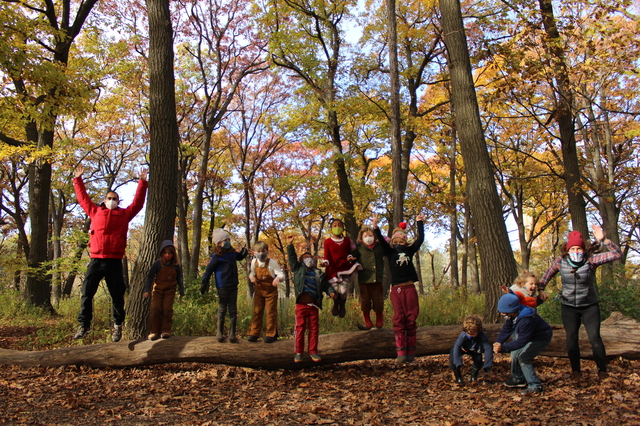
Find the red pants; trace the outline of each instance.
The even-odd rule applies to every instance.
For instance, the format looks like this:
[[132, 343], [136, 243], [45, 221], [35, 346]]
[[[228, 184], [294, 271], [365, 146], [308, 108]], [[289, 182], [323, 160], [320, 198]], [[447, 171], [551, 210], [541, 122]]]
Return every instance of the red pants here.
[[319, 312], [318, 308], [312, 305], [302, 304], [296, 304], [295, 313], [296, 318], [295, 333], [295, 353], [300, 353], [301, 355], [304, 351], [305, 331], [308, 327], [309, 332], [308, 351], [311, 354], [318, 354], [319, 316]]
[[407, 337], [415, 336], [417, 331], [417, 326], [416, 322], [419, 312], [419, 304], [417, 292], [414, 285], [403, 285], [399, 286], [393, 286], [390, 291], [390, 297], [394, 311], [393, 318], [393, 324], [394, 332], [406, 332]]

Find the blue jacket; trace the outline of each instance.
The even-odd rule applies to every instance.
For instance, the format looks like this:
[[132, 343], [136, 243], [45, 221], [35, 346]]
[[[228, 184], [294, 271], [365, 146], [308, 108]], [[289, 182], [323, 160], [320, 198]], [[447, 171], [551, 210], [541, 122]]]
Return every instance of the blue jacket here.
[[484, 364], [483, 368], [486, 370], [491, 369], [493, 360], [493, 349], [485, 332], [481, 331], [476, 337], [470, 337], [466, 332], [462, 332], [457, 339], [451, 352], [452, 358], [452, 363], [456, 366], [463, 366], [462, 355], [467, 354], [471, 355], [484, 353]]
[[208, 289], [211, 275], [215, 272], [216, 287], [219, 289], [225, 287], [237, 287], [239, 282], [238, 274], [237, 261], [241, 261], [247, 257], [248, 253], [247, 249], [245, 247], [239, 252], [231, 250], [220, 255], [213, 254], [202, 278], [202, 282], [200, 290], [203, 295]]
[[[531, 341], [536, 340], [546, 340], [552, 338], [552, 330], [548, 323], [537, 314], [535, 308], [531, 308], [520, 304], [521, 309], [516, 318], [507, 320], [503, 326], [495, 342], [502, 343], [502, 352], [510, 352], [521, 348]], [[512, 335], [513, 335], [512, 341], [505, 343]]]

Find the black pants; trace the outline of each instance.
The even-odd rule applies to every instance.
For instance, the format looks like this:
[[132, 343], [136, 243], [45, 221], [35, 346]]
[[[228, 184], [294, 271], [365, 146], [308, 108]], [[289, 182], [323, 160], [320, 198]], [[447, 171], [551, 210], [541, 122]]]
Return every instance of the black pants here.
[[585, 307], [573, 307], [562, 305], [561, 311], [563, 324], [566, 334], [566, 344], [568, 356], [571, 361], [572, 371], [581, 372], [580, 363], [579, 329], [582, 322], [584, 324], [592, 349], [594, 358], [599, 371], [605, 372], [607, 368], [606, 353], [604, 345], [600, 335], [600, 313], [599, 304], [596, 304]]
[[78, 318], [78, 322], [85, 327], [89, 329], [93, 316], [93, 299], [99, 286], [100, 281], [104, 278], [109, 292], [112, 299], [112, 313], [114, 324], [118, 325], [122, 325], [125, 319], [124, 300], [124, 295], [126, 289], [123, 274], [122, 259], [106, 259], [94, 258], [89, 262], [82, 287], [81, 309]]
[[218, 315], [222, 318], [226, 317], [225, 316], [228, 309], [230, 319], [235, 319], [237, 316], [237, 304], [238, 286], [234, 287], [223, 287], [217, 289], [218, 293], [219, 303]]

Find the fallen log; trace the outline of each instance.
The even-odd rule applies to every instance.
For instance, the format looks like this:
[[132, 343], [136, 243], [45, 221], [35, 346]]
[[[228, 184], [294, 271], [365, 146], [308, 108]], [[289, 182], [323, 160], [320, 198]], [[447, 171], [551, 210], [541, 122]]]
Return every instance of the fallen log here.
[[[271, 344], [253, 343], [241, 339], [238, 344], [220, 343], [212, 336], [191, 337], [183, 336], [174, 336], [168, 339], [152, 341], [144, 340], [71, 347], [44, 351], [21, 351], [0, 349], [0, 364], [33, 367], [87, 366], [96, 368], [107, 367], [132, 367], [168, 363], [192, 362], [220, 364], [265, 369], [296, 369], [318, 364], [311, 361], [306, 354], [303, 363], [293, 363], [294, 346], [292, 340], [280, 340]], [[358, 360], [395, 358], [395, 348], [393, 330], [386, 328], [367, 331], [348, 332], [320, 335], [319, 350], [322, 360], [319, 364], [331, 364]], [[620, 357], [630, 359], [640, 359], [640, 323], [615, 313], [609, 319], [602, 323], [601, 332], [609, 358]], [[460, 326], [436, 326], [418, 328], [417, 356], [448, 354], [461, 330]], [[553, 325], [554, 335], [552, 341], [541, 355], [566, 358], [564, 328], [560, 325]], [[591, 348], [583, 327], [580, 336], [581, 353], [584, 358], [592, 358]], [[485, 325], [488, 336], [493, 342], [501, 328], [500, 324]]]

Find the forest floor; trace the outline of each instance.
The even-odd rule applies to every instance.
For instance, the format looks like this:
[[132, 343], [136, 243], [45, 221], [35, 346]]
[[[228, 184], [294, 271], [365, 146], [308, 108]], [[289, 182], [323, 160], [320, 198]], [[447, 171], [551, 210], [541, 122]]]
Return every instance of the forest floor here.
[[[480, 374], [480, 382], [461, 386], [453, 383], [446, 356], [420, 357], [413, 363], [398, 368], [393, 360], [361, 361], [294, 371], [280, 370], [270, 371], [220, 365], [185, 363], [121, 369], [93, 369], [84, 367], [34, 368], [0, 365], [0, 424], [61, 425], [421, 425], [640, 425], [640, 360], [611, 360], [609, 378], [597, 382], [593, 361], [584, 361], [584, 378], [578, 382], [570, 381], [568, 360], [561, 358], [539, 357], [534, 363], [546, 389], [540, 396], [522, 396], [520, 390], [506, 388], [503, 383], [509, 376], [510, 359], [505, 355], [499, 355], [489, 376]], [[20, 342], [37, 329], [33, 327], [0, 327], [0, 348], [20, 350]]]

